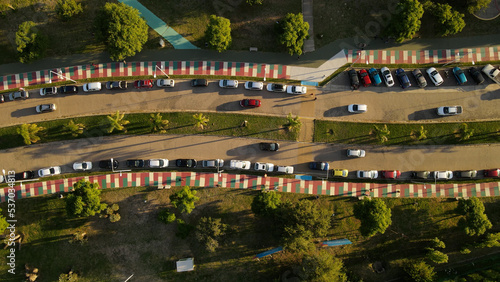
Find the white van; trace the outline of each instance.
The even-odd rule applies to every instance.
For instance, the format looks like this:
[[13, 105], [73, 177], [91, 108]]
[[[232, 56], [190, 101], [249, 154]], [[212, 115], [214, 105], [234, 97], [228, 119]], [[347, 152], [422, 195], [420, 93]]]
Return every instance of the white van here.
[[101, 89], [101, 83], [99, 82], [91, 82], [93, 83], [88, 83], [83, 85], [83, 91], [85, 92], [89, 92], [100, 91]]

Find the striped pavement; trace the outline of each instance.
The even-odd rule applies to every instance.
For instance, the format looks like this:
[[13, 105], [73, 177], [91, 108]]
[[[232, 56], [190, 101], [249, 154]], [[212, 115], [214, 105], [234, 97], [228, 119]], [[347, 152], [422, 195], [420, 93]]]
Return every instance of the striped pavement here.
[[[83, 178], [93, 183], [97, 182], [102, 189], [151, 186], [164, 188], [179, 186], [206, 187], [217, 187], [239, 189], [263, 190], [267, 189], [283, 192], [317, 195], [360, 197], [365, 196], [396, 198], [400, 197], [415, 198], [432, 198], [437, 197], [446, 198], [469, 197], [487, 197], [500, 195], [500, 182], [478, 183], [422, 184], [424, 183], [406, 184], [337, 182], [322, 180], [305, 180], [275, 177], [267, 177], [251, 175], [230, 174], [222, 173], [220, 177], [217, 173], [177, 172], [140, 172], [136, 173], [119, 173], [95, 176], [79, 177], [38, 182], [27, 182], [22, 185], [15, 186], [15, 199], [20, 199], [30, 197], [70, 191], [74, 183]], [[8, 187], [0, 189], [0, 202], [5, 202], [9, 195]]]

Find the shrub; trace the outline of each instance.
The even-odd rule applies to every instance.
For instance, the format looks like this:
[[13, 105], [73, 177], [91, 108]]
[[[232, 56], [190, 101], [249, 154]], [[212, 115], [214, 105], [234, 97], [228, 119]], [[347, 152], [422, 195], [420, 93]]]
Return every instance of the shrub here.
[[81, 3], [76, 3], [76, 1], [74, 0], [57, 0], [56, 8], [56, 12], [59, 17], [64, 21], [67, 21], [74, 16], [84, 11], [83, 10]]
[[170, 212], [169, 209], [165, 209], [161, 211], [158, 216], [158, 219], [166, 224], [168, 224], [173, 222], [177, 219], [176, 218], [175, 214]]

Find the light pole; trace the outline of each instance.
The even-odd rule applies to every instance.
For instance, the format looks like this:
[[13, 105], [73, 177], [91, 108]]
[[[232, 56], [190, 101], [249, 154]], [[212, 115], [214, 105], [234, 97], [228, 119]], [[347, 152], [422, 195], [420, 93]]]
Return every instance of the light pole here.
[[[446, 63], [441, 67], [444, 67], [457, 61], [459, 61], [464, 57], [470, 53], [474, 53], [472, 52], [468, 52], [464, 53], [461, 57], [459, 52], [459, 57], [454, 60], [448, 63]], [[473, 60], [472, 62], [473, 66], [475, 64]]]
[[263, 81], [265, 82], [266, 81], [267, 69], [267, 63], [265, 66], [264, 78]]
[[160, 70], [168, 79], [169, 77], [170, 76], [163, 71], [163, 68], [158, 67], [158, 65], [155, 65], [154, 73], [154, 77], [155, 79], [157, 75], [156, 74], [156, 69]]
[[52, 74], [53, 74], [57, 75], [59, 78], [63, 77], [67, 80], [71, 80], [74, 83], [76, 83], [76, 81], [68, 77], [63, 75], [62, 72], [63, 71], [60, 71], [57, 73], [51, 70], [49, 70], [49, 84], [52, 83], [52, 78], [51, 80]]
[[360, 53], [361, 55], [361, 51], [358, 51], [357, 53], [357, 57], [358, 57], [350, 66], [349, 68], [353, 68], [351, 67], [361, 58]]

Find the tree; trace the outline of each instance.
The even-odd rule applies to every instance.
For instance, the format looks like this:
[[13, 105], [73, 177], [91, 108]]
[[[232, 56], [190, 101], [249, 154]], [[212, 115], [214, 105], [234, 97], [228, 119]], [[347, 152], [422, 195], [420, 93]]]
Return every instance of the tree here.
[[462, 141], [470, 139], [473, 135], [474, 133], [474, 129], [470, 129], [468, 128], [468, 124], [464, 123], [462, 123], [459, 130], [459, 141]]
[[201, 113], [200, 113], [193, 115], [194, 120], [195, 118], [196, 124], [195, 122], [195, 127], [202, 129], [206, 126], [209, 121], [209, 119]]
[[257, 5], [261, 5], [263, 4], [263, 0], [246, 0], [246, 3], [250, 5], [250, 6]]
[[170, 200], [173, 206], [178, 209], [181, 213], [191, 213], [192, 211], [195, 207], [194, 202], [199, 200], [199, 198], [195, 196], [197, 192], [198, 191], [192, 190], [189, 187], [185, 186], [179, 191], [170, 196]]
[[175, 222], [176, 218], [175, 214], [169, 211], [169, 209], [165, 209], [161, 211], [158, 216], [158, 219], [166, 224], [168, 224], [174, 222]]
[[58, 281], [59, 282], [76, 282], [80, 279], [78, 279], [78, 275], [72, 271], [71, 271], [67, 274], [64, 273], [59, 276]]
[[[498, 233], [491, 233], [487, 234], [485, 240], [477, 246], [484, 248], [499, 247], [500, 245], [500, 232]], [[0, 230], [1, 232], [1, 228]]]
[[419, 31], [421, 24], [420, 20], [424, 13], [424, 8], [422, 4], [417, 0], [401, 0], [398, 4], [396, 9], [397, 13], [393, 16], [386, 32], [389, 35], [394, 36], [396, 42], [400, 43], [407, 39], [412, 39], [415, 33]]
[[444, 36], [456, 34], [462, 31], [466, 24], [463, 18], [465, 15], [460, 13], [452, 8], [450, 5], [437, 3], [433, 5], [432, 10], [433, 15], [437, 17], [438, 24], [438, 28], [440, 35]]
[[0, 234], [4, 234], [3, 233], [9, 225], [6, 220], [6, 219], [1, 213], [2, 210], [0, 208]]
[[312, 240], [314, 236], [313, 232], [302, 225], [297, 224], [294, 226], [286, 226], [284, 230], [283, 245], [286, 250], [291, 252], [302, 253], [308, 253], [313, 251], [316, 247]]
[[77, 137], [81, 134], [82, 134], [85, 128], [85, 125], [81, 123], [75, 123], [73, 119], [71, 119], [68, 123], [63, 126], [64, 130], [69, 132], [73, 137]]
[[301, 279], [305, 281], [318, 281], [323, 282], [336, 281], [334, 282], [348, 281], [347, 276], [343, 269], [343, 263], [340, 259], [336, 258], [330, 253], [324, 250], [321, 250], [305, 256], [302, 260], [301, 267], [298, 274]]
[[106, 3], [99, 12], [96, 18], [96, 35], [105, 42], [111, 59], [117, 61], [121, 61], [128, 57], [132, 56], [141, 51], [148, 38], [148, 26], [146, 22], [140, 15], [139, 10], [122, 3]]
[[227, 50], [230, 46], [232, 42], [231, 32], [230, 21], [229, 19], [223, 17], [219, 17], [215, 15], [211, 15], [209, 19], [209, 23], [205, 35], [206, 40], [208, 44], [209, 48], [214, 49], [220, 52]]
[[427, 135], [428, 131], [426, 130], [425, 130], [424, 126], [421, 126], [419, 131], [417, 131], [416, 136], [418, 140], [422, 140], [427, 139]]
[[20, 24], [17, 32], [16, 33], [16, 40], [17, 50], [19, 53], [19, 61], [22, 63], [28, 63], [40, 58], [44, 55], [45, 50], [47, 46], [47, 41], [45, 36], [39, 32], [37, 28], [35, 23], [31, 21], [27, 21]]
[[195, 235], [198, 241], [204, 245], [205, 249], [209, 252], [214, 252], [219, 245], [219, 241], [226, 233], [228, 227], [227, 224], [222, 223], [220, 218], [202, 217], [198, 223], [196, 227]]
[[440, 248], [444, 249], [446, 246], [444, 242], [439, 239], [440, 238], [435, 237], [435, 238], [430, 240], [431, 242], [432, 248]]
[[463, 228], [467, 235], [471, 236], [480, 235], [484, 234], [486, 231], [492, 227], [492, 225], [487, 216], [484, 212], [485, 211], [484, 204], [476, 197], [472, 197], [468, 199], [460, 199], [458, 203], [457, 210], [458, 213], [466, 216], [459, 221], [459, 225]]
[[36, 125], [38, 124], [23, 124], [18, 128], [17, 129], [17, 133], [21, 135], [23, 138], [24, 143], [27, 145], [38, 142], [41, 139], [39, 135], [46, 128]]
[[251, 206], [252, 211], [256, 214], [262, 216], [267, 216], [272, 215], [281, 204], [281, 195], [274, 191], [270, 191], [266, 192], [263, 191], [254, 197]]
[[110, 216], [110, 222], [118, 222], [121, 218], [120, 214], [116, 213], [112, 214]]
[[445, 254], [439, 251], [435, 250], [431, 248], [428, 248], [427, 258], [431, 261], [438, 264], [445, 263], [449, 262], [448, 261], [448, 256]]
[[106, 120], [104, 122], [107, 127], [106, 131], [111, 134], [115, 129], [121, 131], [127, 132], [125, 125], [126, 125], [130, 123], [128, 120], [124, 120], [124, 118], [125, 114], [120, 114], [118, 110], [116, 113], [108, 116], [106, 116]]
[[405, 264], [404, 269], [407, 274], [416, 282], [433, 282], [436, 275], [436, 274], [433, 267], [427, 264], [422, 260], [414, 261], [408, 260]]
[[107, 208], [106, 204], [100, 202], [100, 195], [101, 191], [99, 187], [98, 183], [91, 183], [82, 179], [73, 185], [73, 190], [66, 198], [66, 208], [68, 216], [77, 217], [86, 217], [96, 215], [94, 214], [99, 213]]
[[56, 7], [56, 12], [59, 17], [64, 21], [67, 21], [74, 16], [79, 14], [79, 13], [83, 12], [83, 9], [81, 3], [76, 3], [76, 1], [74, 0], [57, 0]]
[[289, 113], [287, 117], [288, 124], [287, 122], [286, 127], [289, 131], [293, 132], [300, 131], [301, 126], [302, 124], [300, 120], [300, 117], [298, 116], [293, 117], [292, 114], [293, 113]]
[[378, 233], [384, 234], [386, 230], [392, 223], [391, 216], [391, 209], [386, 206], [385, 202], [380, 199], [376, 198], [373, 199], [366, 198], [354, 205], [354, 216], [361, 221], [361, 225], [360, 230], [362, 235], [368, 237], [374, 236]]
[[473, 14], [484, 8], [486, 8], [491, 2], [491, 0], [469, 0], [467, 1], [468, 5], [467, 10], [468, 8], [469, 13]]
[[381, 143], [388, 141], [388, 135], [390, 135], [390, 132], [386, 124], [385, 123], [383, 127], [380, 127], [376, 125], [374, 125], [373, 134], [374, 134], [376, 139]]
[[289, 54], [292, 55], [295, 53], [300, 56], [302, 53], [302, 49], [304, 44], [304, 40], [308, 37], [309, 23], [304, 21], [302, 13], [295, 14], [289, 13], [282, 19], [280, 27], [281, 31], [278, 37], [279, 43], [285, 46]]
[[159, 113], [155, 113], [157, 114], [153, 114], [149, 115], [152, 117], [150, 118], [151, 124], [151, 128], [152, 132], [155, 132], [166, 133], [166, 129], [168, 128], [169, 121], [167, 120], [163, 120], [163, 116]]

